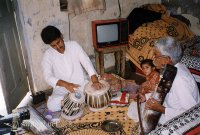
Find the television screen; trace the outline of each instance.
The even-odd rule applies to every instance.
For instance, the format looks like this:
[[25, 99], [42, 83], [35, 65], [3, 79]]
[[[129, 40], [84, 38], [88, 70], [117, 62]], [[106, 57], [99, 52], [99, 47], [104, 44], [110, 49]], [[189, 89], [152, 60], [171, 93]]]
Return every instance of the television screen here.
[[115, 24], [110, 24], [98, 25], [97, 28], [97, 42], [100, 43], [106, 43], [118, 41], [118, 25], [117, 23]]
[[128, 44], [128, 20], [122, 18], [120, 19], [99, 20], [96, 20], [92, 21], [92, 29], [93, 45], [95, 49], [102, 50], [102, 48], [109, 47], [114, 47], [123, 45], [124, 46]]

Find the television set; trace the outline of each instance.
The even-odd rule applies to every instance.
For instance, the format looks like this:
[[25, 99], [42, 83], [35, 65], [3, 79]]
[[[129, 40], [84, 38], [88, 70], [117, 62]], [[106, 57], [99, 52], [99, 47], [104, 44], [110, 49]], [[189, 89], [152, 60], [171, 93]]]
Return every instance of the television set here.
[[127, 45], [128, 41], [128, 20], [124, 19], [120, 18], [122, 19], [118, 19], [102, 20], [98, 20], [92, 21], [92, 27], [93, 45], [95, 49], [96, 49], [108, 47], [119, 46], [123, 45]]

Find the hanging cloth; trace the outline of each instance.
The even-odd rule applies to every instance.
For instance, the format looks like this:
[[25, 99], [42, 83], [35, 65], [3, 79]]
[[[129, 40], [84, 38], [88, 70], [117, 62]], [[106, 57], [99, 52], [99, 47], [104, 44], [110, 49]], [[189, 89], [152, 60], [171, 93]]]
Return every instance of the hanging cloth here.
[[105, 0], [68, 0], [68, 12], [71, 14], [72, 13], [76, 15], [79, 14], [90, 11], [95, 10], [105, 10], [106, 8]]

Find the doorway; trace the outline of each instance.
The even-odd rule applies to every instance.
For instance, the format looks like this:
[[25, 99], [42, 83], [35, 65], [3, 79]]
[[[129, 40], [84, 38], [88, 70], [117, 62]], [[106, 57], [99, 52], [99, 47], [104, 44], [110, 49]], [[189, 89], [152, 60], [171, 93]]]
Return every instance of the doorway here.
[[29, 90], [28, 77], [24, 59], [23, 52], [20, 40], [20, 38], [16, 23], [16, 17], [15, 12], [13, 6], [13, 1], [9, 0], [1, 0], [0, 3], [0, 28], [1, 26], [0, 33], [0, 85], [1, 91], [0, 96], [2, 96], [3, 95], [7, 112], [7, 113], [11, 113], [13, 109], [15, 109], [20, 102], [25, 96], [26, 94]]

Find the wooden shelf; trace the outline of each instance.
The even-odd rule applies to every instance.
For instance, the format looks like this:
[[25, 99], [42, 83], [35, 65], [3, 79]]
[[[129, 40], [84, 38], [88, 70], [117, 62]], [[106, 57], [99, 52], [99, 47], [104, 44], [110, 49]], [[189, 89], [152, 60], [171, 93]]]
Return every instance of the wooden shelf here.
[[103, 73], [104, 75], [104, 54], [110, 53], [114, 53], [115, 57], [115, 65], [117, 73], [118, 74], [122, 77], [126, 76], [125, 75], [125, 64], [126, 50], [127, 44], [123, 44], [125, 45], [115, 46], [113, 46], [101, 48], [96, 48], [95, 51], [96, 67], [98, 74], [102, 75]]

